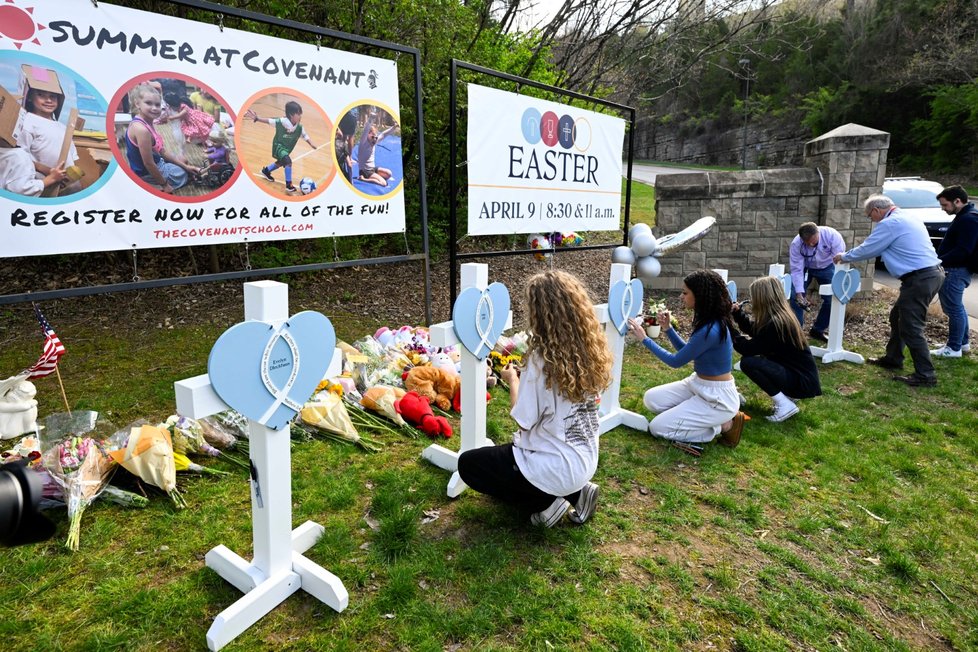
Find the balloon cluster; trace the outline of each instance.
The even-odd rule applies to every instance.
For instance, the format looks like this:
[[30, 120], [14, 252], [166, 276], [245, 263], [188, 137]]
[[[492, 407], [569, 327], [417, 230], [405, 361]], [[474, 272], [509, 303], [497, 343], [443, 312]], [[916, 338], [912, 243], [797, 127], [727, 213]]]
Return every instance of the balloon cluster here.
[[527, 247], [538, 251], [534, 252], [534, 257], [538, 260], [542, 261], [550, 258], [552, 249], [559, 247], [569, 247], [578, 246], [583, 243], [583, 238], [574, 232], [555, 232], [546, 234], [534, 234], [527, 236]]
[[661, 271], [661, 265], [658, 259], [654, 256], [658, 243], [649, 226], [643, 223], [637, 223], [629, 229], [628, 238], [630, 246], [620, 246], [614, 249], [612, 255], [612, 262], [635, 265], [636, 276], [643, 280], [649, 280], [658, 276]]

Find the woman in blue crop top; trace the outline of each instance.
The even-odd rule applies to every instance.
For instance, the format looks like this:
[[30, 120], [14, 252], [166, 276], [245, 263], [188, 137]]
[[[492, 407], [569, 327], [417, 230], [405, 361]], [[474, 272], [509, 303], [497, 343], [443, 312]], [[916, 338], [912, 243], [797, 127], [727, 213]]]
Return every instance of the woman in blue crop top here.
[[[732, 374], [731, 300], [722, 277], [710, 270], [698, 270], [684, 277], [681, 300], [685, 307], [693, 310], [693, 331], [688, 341], [684, 341], [671, 327], [671, 316], [667, 310], [658, 316], [658, 320], [677, 352], [671, 353], [646, 336], [639, 318], [629, 321], [631, 332], [657, 357], [671, 367], [678, 368], [692, 361], [694, 373], [682, 380], [651, 388], [644, 395], [645, 406], [657, 415], [648, 426], [653, 435], [678, 442], [694, 444], [712, 441], [720, 434], [720, 442], [732, 447], [738, 444], [746, 417], [739, 409], [739, 397]], [[683, 449], [696, 454], [697, 448]]]

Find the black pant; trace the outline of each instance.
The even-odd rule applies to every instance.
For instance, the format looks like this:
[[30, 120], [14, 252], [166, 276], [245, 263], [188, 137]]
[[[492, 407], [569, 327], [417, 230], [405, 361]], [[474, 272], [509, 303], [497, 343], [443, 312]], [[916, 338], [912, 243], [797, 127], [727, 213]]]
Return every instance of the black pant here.
[[943, 283], [944, 274], [938, 267], [934, 269], [920, 272], [902, 281], [898, 298], [890, 312], [889, 319], [891, 331], [886, 348], [885, 359], [896, 364], [902, 364], [904, 358], [903, 349], [905, 345], [908, 349], [915, 369], [915, 375], [923, 379], [934, 380], [936, 376], [924, 331], [928, 307]]
[[788, 396], [796, 398], [801, 398], [797, 380], [797, 374], [788, 370], [783, 366], [762, 356], [745, 356], [740, 360], [741, 371], [752, 381], [770, 396], [774, 396], [782, 392]]
[[[484, 447], [467, 451], [460, 455], [458, 461], [458, 471], [461, 478], [469, 487], [477, 491], [533, 512], [542, 511], [551, 505], [557, 497], [543, 492], [527, 480], [517, 466], [513, 452], [513, 443], [501, 445]], [[565, 497], [572, 505], [576, 504], [580, 491]]]

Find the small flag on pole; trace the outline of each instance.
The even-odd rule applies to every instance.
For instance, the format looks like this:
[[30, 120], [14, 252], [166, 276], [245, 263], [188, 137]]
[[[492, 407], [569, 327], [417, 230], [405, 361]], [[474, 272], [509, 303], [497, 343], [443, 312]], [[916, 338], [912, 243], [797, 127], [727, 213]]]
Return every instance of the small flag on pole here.
[[33, 305], [35, 316], [39, 321], [44, 339], [43, 351], [37, 362], [26, 370], [28, 380], [47, 376], [56, 370], [59, 358], [65, 353], [65, 348], [58, 337], [37, 306]]

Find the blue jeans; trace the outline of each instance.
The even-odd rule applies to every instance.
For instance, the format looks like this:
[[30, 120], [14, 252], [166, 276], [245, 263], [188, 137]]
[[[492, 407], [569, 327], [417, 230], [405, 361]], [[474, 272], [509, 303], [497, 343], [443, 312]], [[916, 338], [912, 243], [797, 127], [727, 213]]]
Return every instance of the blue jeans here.
[[[825, 284], [831, 284], [835, 269], [834, 264], [821, 269], [805, 269], [803, 289], [807, 289], [812, 278], [816, 279], [820, 285]], [[831, 296], [822, 297], [822, 303], [811, 330], [823, 332], [828, 328], [829, 324], [832, 300]], [[789, 302], [801, 326], [804, 327], [804, 310], [796, 301], [795, 293], [792, 292]]]
[[939, 297], [942, 308], [949, 320], [949, 330], [947, 346], [956, 351], [960, 350], [963, 345], [968, 344], [969, 334], [969, 324], [967, 312], [963, 304], [963, 294], [965, 290], [971, 284], [972, 274], [966, 267], [952, 267], [945, 270], [945, 279], [939, 291]]

